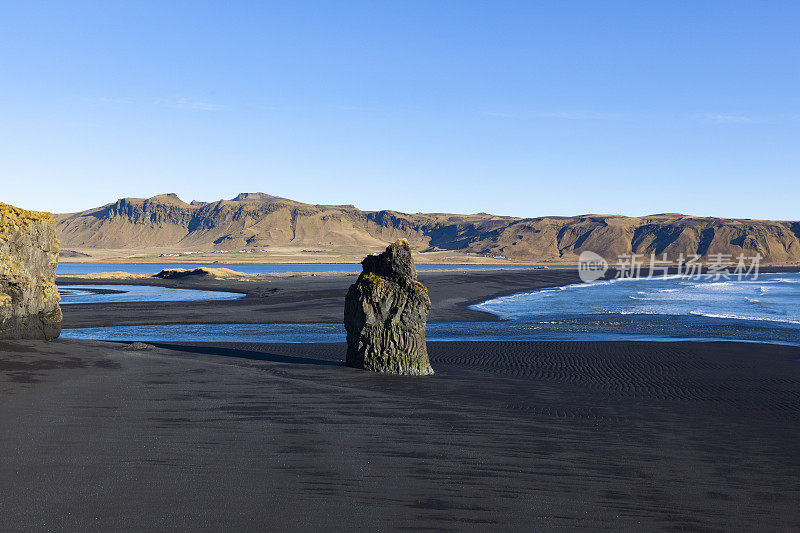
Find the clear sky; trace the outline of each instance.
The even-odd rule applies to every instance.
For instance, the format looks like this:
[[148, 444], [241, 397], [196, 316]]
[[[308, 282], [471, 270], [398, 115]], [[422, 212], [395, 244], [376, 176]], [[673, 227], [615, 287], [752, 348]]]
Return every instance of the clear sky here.
[[99, 206], [123, 197], [175, 192], [185, 200], [214, 200], [256, 190], [311, 203], [352, 204], [363, 209], [394, 209], [409, 212], [485, 212], [521, 216], [609, 213], [636, 215], [666, 212], [749, 218], [800, 219], [800, 1], [692, 1], [408, 2], [174, 2], [24, 2], [0, 0], [0, 200], [27, 208], [66, 212]]

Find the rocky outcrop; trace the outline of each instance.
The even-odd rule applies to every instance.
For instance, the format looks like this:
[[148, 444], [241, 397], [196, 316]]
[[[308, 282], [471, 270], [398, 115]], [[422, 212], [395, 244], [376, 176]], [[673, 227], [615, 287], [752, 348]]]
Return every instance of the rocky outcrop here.
[[59, 304], [60, 297], [54, 280], [58, 256], [58, 245], [53, 218], [49, 213], [31, 212], [0, 203], [0, 339], [54, 339], [60, 334], [62, 316]]
[[346, 297], [344, 319], [348, 345], [346, 362], [348, 366], [379, 372], [410, 375], [424, 375], [433, 374], [428, 357], [425, 338], [426, 320], [431, 304], [426, 288], [418, 281], [408, 242], [404, 240], [398, 240], [379, 255], [367, 256], [362, 262], [363, 270], [356, 282], [350, 287]]

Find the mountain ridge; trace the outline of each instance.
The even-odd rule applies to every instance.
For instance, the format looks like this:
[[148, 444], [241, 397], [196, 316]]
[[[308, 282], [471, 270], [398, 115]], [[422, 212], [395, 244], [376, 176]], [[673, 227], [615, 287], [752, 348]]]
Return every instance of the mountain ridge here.
[[55, 215], [59, 237], [63, 247], [89, 249], [174, 248], [188, 251], [205, 251], [276, 247], [333, 249], [342, 248], [359, 253], [379, 249], [399, 238], [406, 238], [416, 251], [444, 250], [480, 255], [496, 255], [519, 261], [575, 262], [582, 251], [593, 251], [613, 261], [622, 254], [668, 254], [669, 259], [697, 254], [707, 258], [716, 254], [752, 256], [759, 252], [767, 264], [800, 264], [800, 222], [700, 217], [675, 213], [666, 213], [636, 217], [596, 214], [523, 218], [487, 214], [407, 213], [391, 210], [363, 211], [351, 205], [308, 204], [263, 193], [242, 193], [230, 200], [186, 203], [172, 192], [148, 198], [123, 198], [100, 207], [80, 212]]

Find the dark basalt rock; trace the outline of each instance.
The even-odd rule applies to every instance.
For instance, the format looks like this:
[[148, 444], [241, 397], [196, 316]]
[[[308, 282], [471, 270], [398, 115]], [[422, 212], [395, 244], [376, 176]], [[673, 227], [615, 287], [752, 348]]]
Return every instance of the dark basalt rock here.
[[380, 372], [409, 375], [424, 375], [433, 374], [428, 357], [425, 339], [426, 319], [431, 305], [426, 288], [418, 281], [408, 242], [403, 238], [390, 245], [382, 254], [367, 256], [362, 262], [363, 271], [347, 293], [345, 305], [344, 322], [347, 333], [347, 366]]

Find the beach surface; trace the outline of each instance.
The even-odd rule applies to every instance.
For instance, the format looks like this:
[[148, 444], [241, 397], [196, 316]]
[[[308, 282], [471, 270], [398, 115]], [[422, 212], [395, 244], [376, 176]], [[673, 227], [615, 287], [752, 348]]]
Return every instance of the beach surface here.
[[507, 342], [428, 343], [436, 376], [415, 378], [378, 375], [341, 366], [344, 344], [162, 344], [150, 351], [124, 351], [121, 344], [70, 340], [1, 342], [0, 465], [3, 530], [201, 530], [282, 529], [303, 530], [368, 528], [372, 530], [599, 529], [775, 530], [800, 528], [800, 348], [737, 343]]
[[[421, 378], [380, 375], [343, 367], [345, 344], [156, 343], [150, 350], [125, 350], [125, 344], [61, 339], [54, 341], [0, 341], [0, 477], [0, 515], [6, 530], [354, 530], [427, 530], [682, 529], [710, 531], [800, 528], [800, 359], [799, 347], [723, 342], [428, 342], [434, 376]], [[58, 279], [60, 283], [140, 284], [246, 293], [240, 300], [207, 301], [64, 305], [64, 327], [174, 323], [341, 322], [343, 295], [356, 276], [347, 274], [226, 277]], [[434, 302], [430, 321], [488, 321], [495, 316], [468, 309], [468, 305], [501, 295], [578, 282], [575, 270], [420, 272]]]

